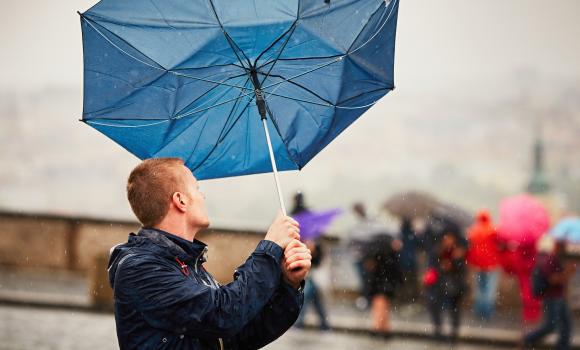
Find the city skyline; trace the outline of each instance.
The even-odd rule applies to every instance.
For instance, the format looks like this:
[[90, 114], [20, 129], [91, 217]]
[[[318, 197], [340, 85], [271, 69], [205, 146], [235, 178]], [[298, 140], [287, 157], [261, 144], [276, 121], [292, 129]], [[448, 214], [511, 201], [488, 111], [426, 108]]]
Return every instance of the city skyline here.
[[[498, 198], [524, 190], [531, 173], [533, 144], [538, 122], [542, 125], [542, 136], [545, 140], [548, 176], [558, 185], [567, 177], [574, 181], [580, 179], [579, 169], [572, 164], [580, 155], [580, 71], [575, 59], [580, 52], [580, 26], [574, 18], [580, 7], [576, 1], [563, 1], [549, 7], [539, 1], [490, 2], [465, 4], [459, 1], [422, 4], [410, 1], [401, 3], [395, 69], [395, 89], [362, 117], [300, 172], [282, 174], [282, 183], [288, 206], [293, 191], [301, 188], [314, 208], [347, 207], [354, 201], [364, 200], [376, 211], [381, 201], [393, 193], [415, 188], [430, 190], [436, 195], [472, 210], [480, 206], [497, 206]], [[51, 4], [37, 1], [34, 10], [16, 0], [3, 3], [1, 41], [5, 49], [0, 70], [0, 135], [3, 146], [0, 152], [0, 208], [127, 218], [132, 216], [124, 197], [124, 180], [138, 159], [76, 120], [81, 116], [82, 96], [82, 58], [79, 22], [75, 10], [84, 10], [94, 2], [67, 1]], [[277, 207], [274, 183], [270, 174], [229, 179], [205, 181], [201, 185], [207, 193], [209, 210], [216, 224], [261, 227], [271, 219]], [[348, 217], [338, 223], [338, 229], [349, 227]]]

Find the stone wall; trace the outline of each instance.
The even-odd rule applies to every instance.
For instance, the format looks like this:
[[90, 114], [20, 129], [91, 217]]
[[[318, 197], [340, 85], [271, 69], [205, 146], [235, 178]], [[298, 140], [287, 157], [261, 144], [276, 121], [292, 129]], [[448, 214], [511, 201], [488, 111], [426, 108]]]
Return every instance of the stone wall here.
[[[0, 266], [18, 269], [51, 269], [69, 271], [85, 275], [91, 280], [91, 290], [106, 293], [110, 292], [106, 278], [106, 263], [110, 247], [126, 241], [128, 233], [139, 229], [139, 223], [132, 221], [106, 220], [83, 217], [71, 217], [0, 212]], [[253, 231], [237, 231], [217, 228], [213, 228], [200, 233], [197, 238], [209, 245], [207, 268], [221, 283], [229, 282], [236, 267], [243, 263], [266, 233]], [[345, 255], [344, 247], [335, 239], [327, 239], [326, 246], [328, 258], [318, 272], [323, 289], [335, 295], [354, 296], [353, 289], [358, 288], [357, 277], [351, 263]], [[519, 309], [519, 289], [514, 279], [503, 274], [500, 279], [498, 303], [500, 308]], [[575, 280], [572, 287], [574, 291], [580, 290], [578, 283], [580, 277]]]
[[[109, 254], [110, 247], [126, 241], [128, 233], [140, 229], [137, 222], [126, 221], [104, 220], [82, 217], [68, 217], [48, 215], [39, 215], [12, 213], [0, 213], [0, 265], [13, 268], [38, 268], [76, 271], [80, 273], [92, 274], [94, 269], [103, 269], [107, 266], [95, 266], [99, 260], [101, 265], [103, 260], [97, 257]], [[265, 233], [252, 231], [237, 231], [215, 228], [201, 232], [197, 238], [210, 245], [207, 267], [221, 283], [231, 281], [233, 270], [246, 260]]]

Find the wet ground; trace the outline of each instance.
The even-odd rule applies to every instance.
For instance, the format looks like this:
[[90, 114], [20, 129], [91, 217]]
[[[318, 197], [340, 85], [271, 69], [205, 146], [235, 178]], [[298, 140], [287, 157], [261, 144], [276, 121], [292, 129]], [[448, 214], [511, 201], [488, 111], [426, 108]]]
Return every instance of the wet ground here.
[[[0, 306], [0, 350], [87, 350], [118, 349], [116, 337], [114, 320], [112, 314], [102, 314], [74, 311], [5, 306]], [[454, 347], [445, 343], [435, 343], [431, 341], [425, 341], [398, 339], [389, 340], [370, 336], [350, 335], [342, 333], [309, 331], [292, 329], [275, 342], [264, 349], [273, 350], [295, 350], [324, 349], [341, 350], [394, 349], [402, 350], [411, 349], [418, 349], [441, 350], [445, 349], [472, 350], [478, 349], [485, 350], [496, 349], [492, 347], [461, 345]]]

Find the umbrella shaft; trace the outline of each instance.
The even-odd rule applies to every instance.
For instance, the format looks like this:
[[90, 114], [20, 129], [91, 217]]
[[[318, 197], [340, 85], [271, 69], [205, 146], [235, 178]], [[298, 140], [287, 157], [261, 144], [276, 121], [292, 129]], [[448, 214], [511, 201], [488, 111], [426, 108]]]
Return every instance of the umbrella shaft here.
[[256, 104], [258, 108], [258, 110], [262, 120], [266, 120], [266, 107], [265, 102], [261, 88], [261, 84], [260, 83], [257, 75], [257, 71], [253, 68], [250, 73], [252, 80], [253, 85], [256, 98]]
[[273, 150], [269, 133], [267, 125], [266, 119], [263, 118], [262, 120], [265, 132], [271, 162], [276, 186], [281, 209], [284, 215], [287, 215], [286, 208], [283, 199], [280, 184], [278, 177], [278, 173], [275, 159]]

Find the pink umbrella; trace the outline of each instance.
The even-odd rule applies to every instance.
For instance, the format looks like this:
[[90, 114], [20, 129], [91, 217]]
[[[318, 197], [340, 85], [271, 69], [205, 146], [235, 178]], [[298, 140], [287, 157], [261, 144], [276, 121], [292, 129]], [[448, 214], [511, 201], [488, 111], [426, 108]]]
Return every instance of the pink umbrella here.
[[548, 213], [542, 204], [531, 196], [526, 194], [511, 197], [503, 200], [500, 205], [500, 213], [499, 236], [505, 240], [520, 243], [536, 242], [543, 234], [547, 232], [550, 225], [550, 221]]
[[540, 301], [531, 294], [530, 276], [534, 266], [536, 251], [535, 245], [538, 240], [549, 229], [550, 221], [548, 213], [541, 203], [529, 195], [525, 194], [505, 199], [500, 204], [500, 221], [498, 229], [498, 236], [507, 248], [500, 255], [500, 260], [504, 269], [508, 272], [514, 274], [518, 279], [520, 287], [520, 295], [523, 306], [523, 320], [528, 321], [535, 321], [541, 316]]

